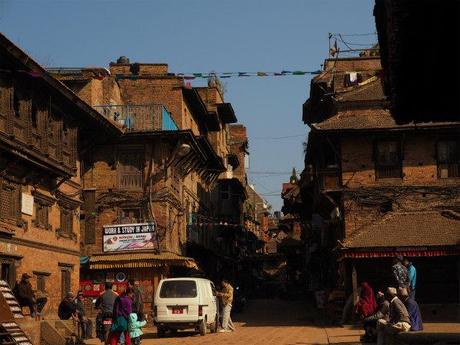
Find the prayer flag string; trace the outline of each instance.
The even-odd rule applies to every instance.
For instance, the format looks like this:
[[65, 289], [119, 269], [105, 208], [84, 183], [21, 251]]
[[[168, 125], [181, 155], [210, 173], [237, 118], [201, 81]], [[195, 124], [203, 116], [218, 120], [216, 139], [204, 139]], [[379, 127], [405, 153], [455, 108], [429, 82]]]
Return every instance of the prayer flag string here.
[[[152, 78], [165, 76], [170, 77], [175, 77], [186, 80], [217, 78], [227, 79], [228, 78], [257, 77], [269, 77], [292, 76], [316, 75], [323, 72], [320, 70], [311, 71], [295, 70], [292, 71], [288, 70], [281, 70], [283, 71], [271, 72], [260, 71], [254, 72], [247, 72], [243, 71], [237, 72], [210, 72], [206, 73], [202, 72], [184, 73], [178, 73], [156, 74], [148, 75], [126, 74], [115, 74], [115, 79], [124, 79], [135, 80], [145, 78]], [[61, 68], [57, 72], [53, 70], [42, 72], [35, 72], [23, 70], [8, 70], [8, 72], [16, 72], [28, 74], [30, 76], [35, 78], [42, 77], [45, 75], [66, 74], [66, 68]], [[100, 80], [108, 76], [100, 73], [94, 73], [91, 78]], [[74, 71], [71, 74], [79, 74]], [[0, 70], [1, 71], [7, 71], [5, 70]]]

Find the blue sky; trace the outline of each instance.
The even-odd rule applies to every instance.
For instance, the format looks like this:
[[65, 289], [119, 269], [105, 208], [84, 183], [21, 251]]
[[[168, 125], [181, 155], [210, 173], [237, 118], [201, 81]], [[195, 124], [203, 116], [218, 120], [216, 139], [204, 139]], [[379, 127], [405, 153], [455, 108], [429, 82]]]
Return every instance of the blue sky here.
[[[128, 56], [132, 62], [168, 63], [171, 72], [176, 72], [318, 70], [327, 56], [329, 32], [347, 34], [374, 33], [373, 0], [235, 0], [229, 1], [219, 0], [91, 1], [0, 0], [0, 30], [38, 61], [47, 66], [106, 66], [122, 54]], [[308, 130], [301, 120], [302, 105], [309, 95], [310, 75], [268, 78], [236, 78], [224, 79], [226, 86], [226, 101], [231, 102], [241, 123], [245, 124], [248, 130], [251, 159], [249, 178], [256, 188], [277, 211], [283, 205], [279, 195], [282, 182], [287, 181], [293, 166], [300, 172], [303, 168], [303, 146]], [[353, 36], [346, 40], [362, 44], [373, 43], [374, 36]], [[204, 82], [194, 81], [192, 85], [199, 86]]]

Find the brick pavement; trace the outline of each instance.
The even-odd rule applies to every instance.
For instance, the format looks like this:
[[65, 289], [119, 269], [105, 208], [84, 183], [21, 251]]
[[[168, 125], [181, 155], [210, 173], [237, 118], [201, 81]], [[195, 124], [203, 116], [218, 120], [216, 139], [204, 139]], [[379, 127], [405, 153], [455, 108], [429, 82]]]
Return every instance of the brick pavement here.
[[[350, 328], [326, 328], [322, 326], [318, 316], [314, 310], [308, 308], [305, 303], [275, 300], [257, 300], [250, 302], [245, 313], [235, 316], [236, 332], [232, 333], [226, 333], [208, 334], [203, 337], [191, 332], [180, 332], [175, 335], [170, 335], [166, 338], [158, 339], [153, 328], [146, 328], [142, 345], [215, 345], [302, 345], [345, 344], [355, 344], [359, 343], [360, 330], [354, 330]], [[99, 341], [92, 341], [87, 344], [99, 344]]]

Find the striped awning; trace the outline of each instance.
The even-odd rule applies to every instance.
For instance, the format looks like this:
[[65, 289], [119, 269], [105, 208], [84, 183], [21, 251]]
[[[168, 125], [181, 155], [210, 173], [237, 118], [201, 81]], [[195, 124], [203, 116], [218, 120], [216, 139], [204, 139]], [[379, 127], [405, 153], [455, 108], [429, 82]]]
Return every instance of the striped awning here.
[[187, 267], [193, 269], [199, 269], [193, 258], [186, 257], [170, 252], [164, 252], [160, 254], [156, 254], [152, 252], [133, 252], [131, 253], [127, 252], [119, 253], [103, 254], [96, 254], [91, 256], [89, 260], [90, 265], [90, 269], [100, 269], [123, 268], [151, 268], [171, 266]]
[[418, 250], [416, 249], [399, 249], [384, 251], [380, 250], [368, 251], [345, 251], [339, 256], [342, 258], [363, 259], [378, 258], [393, 258], [399, 255], [406, 257], [434, 257], [443, 256], [460, 255], [460, 249], [428, 249], [422, 248]]

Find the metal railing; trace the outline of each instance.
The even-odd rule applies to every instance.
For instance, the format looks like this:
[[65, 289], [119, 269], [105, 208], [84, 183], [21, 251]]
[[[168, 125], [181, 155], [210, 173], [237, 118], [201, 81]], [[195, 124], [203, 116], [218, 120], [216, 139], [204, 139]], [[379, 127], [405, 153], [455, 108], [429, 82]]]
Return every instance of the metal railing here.
[[170, 131], [179, 130], [171, 115], [163, 105], [155, 104], [150, 105], [97, 105], [93, 107], [105, 117], [120, 124], [126, 131]]

